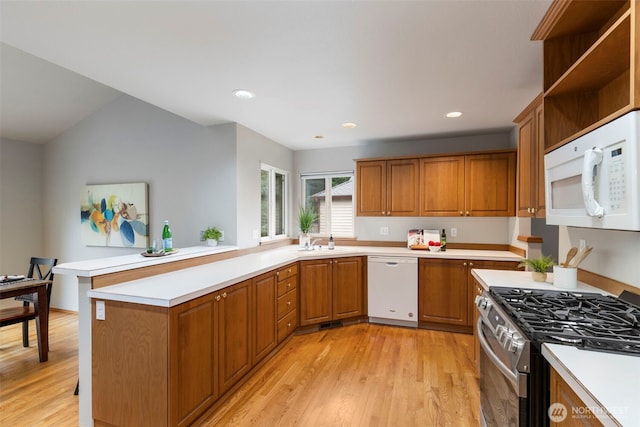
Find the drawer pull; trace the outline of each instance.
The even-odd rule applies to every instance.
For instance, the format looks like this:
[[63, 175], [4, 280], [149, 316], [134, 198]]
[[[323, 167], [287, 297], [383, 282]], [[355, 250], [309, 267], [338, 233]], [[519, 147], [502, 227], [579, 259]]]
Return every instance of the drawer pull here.
[[289, 301], [287, 301], [287, 305], [290, 306], [291, 304], [291, 302]]
[[289, 322], [287, 325], [288, 329], [289, 328], [291, 327], [291, 323]]
[[288, 273], [291, 273], [291, 268], [289, 268], [288, 271]]
[[287, 283], [287, 287], [290, 288], [291, 287], [291, 283]]

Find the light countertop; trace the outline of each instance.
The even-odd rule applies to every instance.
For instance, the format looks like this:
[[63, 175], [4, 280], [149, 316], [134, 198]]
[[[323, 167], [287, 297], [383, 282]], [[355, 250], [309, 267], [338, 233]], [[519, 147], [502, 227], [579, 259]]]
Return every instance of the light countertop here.
[[473, 269], [472, 274], [486, 290], [491, 286], [500, 287], [506, 287], [528, 289], [551, 290], [556, 290], [574, 292], [591, 292], [595, 293], [606, 294], [603, 290], [589, 285], [582, 282], [578, 282], [577, 287], [573, 289], [560, 288], [553, 285], [553, 273], [548, 273], [546, 282], [534, 282], [531, 277], [531, 272], [523, 271], [482, 270], [478, 269]]
[[[395, 256], [429, 258], [476, 259], [512, 261], [518, 261], [522, 257], [507, 251], [457, 250], [435, 253], [427, 251], [416, 251], [398, 247], [340, 246], [333, 250], [324, 249], [313, 251], [302, 251], [296, 246], [288, 246], [280, 248], [254, 253], [199, 266], [92, 290], [87, 294], [91, 298], [113, 300], [167, 307], [171, 307], [215, 291], [298, 260], [355, 256]], [[139, 263], [158, 259], [132, 255], [139, 258], [136, 263], [117, 265], [118, 259], [95, 260], [61, 265], [59, 274], [71, 274], [91, 276], [149, 265]], [[161, 258], [165, 262], [180, 259], [181, 253]], [[202, 256], [202, 252], [189, 252], [182, 249], [187, 257]]]
[[[570, 346], [554, 344], [543, 344], [542, 353], [552, 366], [589, 408], [597, 408], [593, 412], [604, 425], [619, 425], [627, 427], [640, 426], [640, 357], [583, 350]], [[570, 416], [572, 416], [572, 408], [567, 408]], [[581, 408], [576, 408], [578, 415]], [[599, 409], [604, 408], [606, 412]]]

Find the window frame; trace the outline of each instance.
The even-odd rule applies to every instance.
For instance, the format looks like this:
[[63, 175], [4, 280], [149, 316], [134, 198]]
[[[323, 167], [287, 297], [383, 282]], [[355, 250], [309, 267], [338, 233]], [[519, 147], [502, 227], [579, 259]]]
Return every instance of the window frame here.
[[[323, 178], [325, 181], [325, 202], [327, 213], [327, 232], [326, 237], [332, 234], [335, 234], [332, 229], [331, 217], [333, 201], [332, 188], [332, 180], [335, 178], [349, 177], [354, 183], [354, 193], [355, 191], [355, 172], [351, 170], [349, 171], [318, 172], [300, 173], [300, 194], [301, 206], [307, 204], [307, 201], [305, 193], [306, 189], [306, 179], [319, 179]], [[352, 235], [348, 236], [340, 235], [339, 238], [355, 238], [355, 214], [356, 210], [355, 201], [355, 194], [352, 194], [351, 201], [351, 222]], [[320, 233], [310, 233], [312, 236], [325, 237], [325, 235], [319, 232]]]
[[[290, 209], [289, 202], [289, 187], [290, 175], [289, 171], [264, 163], [260, 163], [261, 181], [262, 186], [262, 172], [268, 172], [269, 176], [268, 189], [268, 231], [266, 236], [263, 236], [261, 231], [260, 242], [266, 242], [288, 238], [289, 230], [289, 213]], [[276, 234], [276, 204], [276, 174], [284, 176], [284, 188], [282, 192], [282, 227], [283, 231], [282, 234]], [[261, 192], [261, 216], [262, 214], [262, 190]], [[262, 216], [260, 222], [260, 228], [262, 231]]]

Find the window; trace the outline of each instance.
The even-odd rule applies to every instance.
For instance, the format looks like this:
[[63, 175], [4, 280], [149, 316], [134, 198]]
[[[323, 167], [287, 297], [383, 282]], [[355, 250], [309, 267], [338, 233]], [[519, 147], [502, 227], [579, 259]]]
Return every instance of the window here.
[[318, 220], [314, 225], [310, 232], [326, 236], [331, 234], [335, 237], [354, 237], [354, 217], [353, 194], [354, 189], [353, 172], [347, 172], [301, 174], [302, 199], [306, 206], [312, 206], [318, 214]]
[[279, 169], [265, 164], [261, 164], [261, 240], [267, 240], [280, 237], [286, 237], [287, 233], [287, 222], [288, 202], [287, 197], [288, 191], [288, 172]]

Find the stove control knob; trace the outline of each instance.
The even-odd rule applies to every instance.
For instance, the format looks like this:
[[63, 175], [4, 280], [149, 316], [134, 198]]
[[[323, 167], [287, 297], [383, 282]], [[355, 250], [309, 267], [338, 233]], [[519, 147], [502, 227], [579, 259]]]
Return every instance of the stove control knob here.
[[475, 299], [475, 303], [478, 308], [486, 310], [486, 309], [490, 308], [492, 304], [491, 303], [488, 298], [481, 296], [483, 295], [477, 295]]
[[520, 337], [516, 335], [514, 335], [507, 349], [509, 351], [515, 353], [524, 347], [524, 340]]
[[508, 332], [508, 328], [503, 325], [497, 325], [495, 333], [496, 337], [501, 344], [503, 343], [504, 339], [506, 339], [506, 335]]

